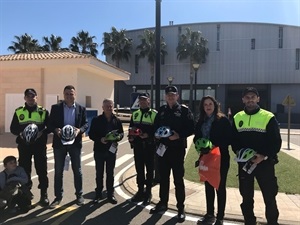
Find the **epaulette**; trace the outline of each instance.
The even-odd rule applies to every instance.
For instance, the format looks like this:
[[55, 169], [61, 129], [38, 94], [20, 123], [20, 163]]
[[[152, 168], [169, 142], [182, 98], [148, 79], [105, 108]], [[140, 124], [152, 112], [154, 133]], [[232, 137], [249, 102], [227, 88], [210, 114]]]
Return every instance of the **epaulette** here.
[[182, 107], [187, 108], [188, 108], [188, 106], [184, 104], [181, 104]]
[[151, 111], [152, 111], [156, 113], [157, 113], [157, 110], [155, 109], [151, 109]]
[[20, 109], [24, 108], [24, 106], [21, 106], [17, 108], [16, 108], [15, 112], [16, 111]]

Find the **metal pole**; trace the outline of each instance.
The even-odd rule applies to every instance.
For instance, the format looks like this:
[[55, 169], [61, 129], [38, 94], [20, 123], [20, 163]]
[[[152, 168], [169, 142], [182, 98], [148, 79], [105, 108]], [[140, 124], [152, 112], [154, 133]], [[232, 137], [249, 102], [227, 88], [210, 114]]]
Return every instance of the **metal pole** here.
[[155, 34], [156, 40], [155, 38], [156, 50], [156, 57], [155, 72], [155, 85], [156, 83], [155, 91], [156, 101], [155, 108], [158, 110], [160, 106], [160, 64], [161, 60], [160, 53], [161, 49], [160, 48], [161, 26], [161, 0], [156, 0], [156, 21]]
[[291, 120], [290, 122], [291, 116], [291, 107], [292, 106], [288, 105], [288, 135], [287, 139], [288, 137], [287, 142], [288, 146], [287, 147], [288, 150], [292, 150], [290, 148], [290, 124]]
[[194, 106], [193, 111], [194, 109], [194, 116], [196, 113], [197, 108], [196, 110], [197, 106], [196, 108], [197, 105], [196, 104], [197, 98], [197, 70], [195, 70], [195, 78], [194, 93]]

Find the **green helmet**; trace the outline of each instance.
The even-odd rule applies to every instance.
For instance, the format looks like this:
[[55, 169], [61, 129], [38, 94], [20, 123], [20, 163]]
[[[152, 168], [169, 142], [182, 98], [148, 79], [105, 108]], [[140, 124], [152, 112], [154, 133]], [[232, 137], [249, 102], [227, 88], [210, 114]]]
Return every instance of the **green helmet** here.
[[119, 141], [121, 138], [120, 134], [117, 132], [119, 130], [113, 130], [106, 134], [105, 139], [108, 141]]
[[253, 149], [249, 148], [244, 148], [240, 149], [235, 159], [238, 162], [246, 162], [253, 158], [254, 157], [256, 153]]
[[200, 153], [200, 152], [204, 154], [208, 153], [212, 148], [212, 142], [208, 139], [203, 138], [199, 138], [195, 143], [195, 147], [197, 152]]

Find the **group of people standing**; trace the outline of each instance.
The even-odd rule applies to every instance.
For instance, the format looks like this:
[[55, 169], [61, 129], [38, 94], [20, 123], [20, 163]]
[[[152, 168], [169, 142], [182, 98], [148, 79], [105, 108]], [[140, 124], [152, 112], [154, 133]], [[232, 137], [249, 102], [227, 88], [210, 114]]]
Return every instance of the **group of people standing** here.
[[[160, 200], [156, 206], [150, 210], [151, 214], [167, 211], [168, 206], [171, 169], [173, 174], [178, 213], [176, 220], [180, 223], [185, 221], [184, 203], [185, 199], [184, 172], [184, 160], [187, 144], [187, 137], [194, 134], [194, 142], [201, 138], [205, 138], [211, 142], [213, 147], [218, 147], [221, 155], [220, 166], [220, 182], [217, 188], [205, 180], [206, 213], [202, 219], [198, 220], [197, 224], [206, 224], [223, 225], [226, 203], [226, 182], [230, 164], [229, 145], [237, 156], [244, 149], [252, 149], [255, 154], [249, 161], [257, 167], [252, 173], [243, 169], [247, 162], [240, 163], [238, 172], [240, 193], [243, 199], [241, 206], [242, 213], [244, 217], [245, 225], [256, 225], [257, 223], [254, 213], [254, 178], [256, 178], [262, 192], [266, 208], [266, 218], [269, 225], [278, 225], [279, 214], [276, 202], [278, 187], [274, 166], [278, 162], [277, 155], [281, 147], [281, 138], [277, 120], [272, 113], [263, 109], [258, 105], [260, 98], [257, 88], [247, 87], [242, 93], [242, 100], [245, 105], [244, 109], [235, 115], [232, 122], [221, 112], [219, 103], [213, 96], [205, 96], [201, 99], [199, 107], [199, 120], [195, 123], [192, 113], [188, 107], [178, 103], [179, 96], [176, 86], [168, 86], [165, 90], [165, 96], [166, 104], [160, 107], [157, 112], [149, 107], [150, 103], [150, 97], [148, 93], [141, 93], [139, 97], [140, 109], [132, 114], [129, 130], [129, 140], [134, 151], [138, 190], [131, 200], [135, 202], [143, 201], [144, 205], [150, 203], [151, 193], [151, 183], [153, 179], [153, 159], [157, 157], [159, 166], [160, 182], [159, 196]], [[216, 215], [214, 205], [217, 194], [217, 208]], [[131, 130], [139, 131], [137, 138]], [[157, 134], [158, 130], [162, 135]], [[146, 175], [144, 170], [146, 167]]]
[[[165, 95], [166, 104], [160, 107], [157, 111], [150, 108], [150, 94], [141, 92], [138, 97], [140, 108], [132, 114], [128, 132], [128, 140], [133, 149], [138, 190], [131, 200], [133, 202], [141, 202], [145, 205], [150, 204], [152, 196], [151, 190], [153, 185], [155, 166], [157, 160], [160, 182], [159, 196], [160, 200], [156, 206], [150, 210], [151, 214], [167, 211], [168, 206], [171, 170], [173, 174], [178, 213], [177, 220], [181, 223], [185, 221], [185, 211], [184, 160], [187, 144], [187, 138], [194, 134], [194, 143], [200, 138], [208, 139], [214, 147], [219, 147], [221, 156], [220, 175], [220, 183], [218, 188], [213, 187], [209, 182], [205, 181], [206, 208], [207, 212], [196, 224], [223, 224], [226, 204], [226, 181], [230, 163], [229, 144], [237, 155], [242, 148], [252, 148], [256, 153], [252, 160], [257, 166], [253, 173], [247, 173], [243, 168], [245, 163], [239, 163], [239, 189], [243, 199], [241, 207], [246, 225], [256, 225], [256, 218], [253, 212], [254, 204], [254, 178], [256, 178], [261, 189], [266, 207], [266, 218], [269, 225], [278, 225], [279, 212], [276, 203], [276, 197], [278, 189], [274, 166], [278, 162], [277, 155], [281, 146], [281, 139], [277, 122], [275, 117], [272, 113], [260, 108], [258, 104], [260, 96], [256, 88], [248, 87], [243, 91], [242, 98], [245, 108], [234, 116], [231, 124], [228, 119], [220, 110], [220, 106], [214, 97], [206, 96], [201, 99], [199, 109], [200, 114], [199, 119], [196, 123], [193, 114], [187, 106], [180, 104], [177, 86], [166, 86]], [[64, 101], [52, 106], [50, 116], [47, 110], [37, 104], [37, 92], [33, 89], [25, 89], [25, 106], [17, 108], [11, 124], [11, 132], [17, 136], [19, 156], [19, 165], [23, 167], [28, 177], [27, 187], [31, 188], [32, 184], [30, 177], [31, 171], [31, 158], [34, 157], [35, 167], [38, 175], [41, 194], [39, 203], [43, 206], [49, 205], [47, 191], [48, 187], [46, 145], [47, 141], [47, 134], [53, 133], [53, 148], [55, 164], [54, 187], [55, 198], [49, 207], [54, 208], [59, 205], [63, 198], [63, 173], [66, 154], [70, 156], [73, 170], [76, 202], [79, 206], [84, 204], [82, 185], [81, 159], [82, 135], [88, 128], [85, 108], [75, 102], [76, 90], [71, 84], [64, 88]], [[94, 202], [96, 203], [103, 199], [104, 176], [106, 170], [106, 188], [108, 201], [113, 204], [117, 204], [117, 200], [114, 195], [114, 172], [118, 143], [124, 136], [122, 123], [113, 113], [114, 101], [105, 98], [102, 105], [103, 113], [92, 119], [90, 129], [88, 134], [90, 139], [94, 141], [94, 157], [96, 165], [96, 185]], [[23, 130], [30, 123], [38, 124], [39, 130], [37, 141], [30, 145], [25, 144], [21, 134]], [[61, 141], [61, 131], [66, 124], [75, 127], [75, 140], [72, 144], [64, 145]], [[215, 192], [217, 196], [217, 211], [216, 216], [214, 206]]]

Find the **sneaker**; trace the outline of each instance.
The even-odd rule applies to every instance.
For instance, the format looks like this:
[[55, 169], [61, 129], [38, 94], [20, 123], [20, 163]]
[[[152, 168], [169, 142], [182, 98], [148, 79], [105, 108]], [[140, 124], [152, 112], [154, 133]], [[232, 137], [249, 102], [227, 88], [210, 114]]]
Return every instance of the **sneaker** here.
[[49, 208], [53, 209], [57, 207], [58, 207], [62, 200], [61, 198], [55, 198], [53, 202], [50, 204]]
[[150, 214], [154, 214], [168, 210], [167, 209], [167, 205], [163, 204], [164, 203], [159, 202], [155, 207], [150, 210]]
[[223, 220], [217, 219], [215, 223], [213, 224], [216, 225], [223, 225]]
[[93, 200], [94, 203], [99, 203], [101, 199], [102, 201], [103, 197], [102, 193], [99, 194], [96, 194], [95, 198]]
[[79, 207], [80, 206], [84, 205], [84, 199], [82, 195], [78, 196], [77, 195], [76, 203]]
[[197, 223], [197, 225], [210, 225], [214, 224], [215, 220], [216, 220], [215, 216], [208, 214], [207, 214], [201, 219], [203, 220], [198, 220]]
[[186, 217], [185, 212], [184, 210], [178, 210], [177, 221], [179, 223], [183, 223], [184, 222]]

